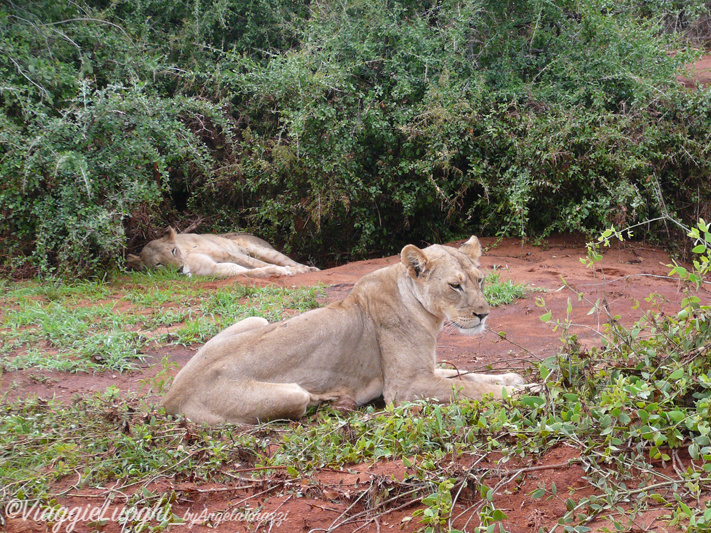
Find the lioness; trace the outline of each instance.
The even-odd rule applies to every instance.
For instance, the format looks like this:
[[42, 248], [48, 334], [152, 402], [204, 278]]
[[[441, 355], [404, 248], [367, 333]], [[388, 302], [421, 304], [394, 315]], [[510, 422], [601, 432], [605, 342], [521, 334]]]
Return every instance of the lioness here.
[[168, 414], [184, 413], [191, 420], [208, 424], [231, 423], [254, 423], [276, 419], [301, 417], [309, 406], [328, 400], [337, 400], [362, 405], [382, 395], [388, 404], [428, 397], [443, 402], [451, 401], [454, 395], [477, 399], [488, 393], [498, 396], [525, 383], [518, 374], [484, 375], [435, 368], [436, 360], [435, 349], [436, 337], [446, 319], [463, 334], [481, 333], [490, 310], [482, 292], [483, 273], [477, 268], [482, 249], [477, 238], [473, 237], [458, 249], [437, 245], [422, 250], [409, 244], [401, 251], [401, 262], [368, 274], [359, 280], [345, 299], [278, 323], [270, 324], [262, 318], [252, 317], [232, 325], [205, 344], [178, 374], [162, 403]]
[[152, 268], [167, 266], [179, 268], [187, 275], [205, 275], [225, 278], [241, 274], [256, 277], [291, 275], [319, 269], [300, 264], [274, 249], [268, 242], [249, 234], [235, 233], [216, 235], [206, 234], [202, 235], [189, 233], [178, 234], [171, 226], [162, 238], [151, 241], [145, 245], [139, 256], [130, 253], [127, 258], [127, 264], [135, 269]]

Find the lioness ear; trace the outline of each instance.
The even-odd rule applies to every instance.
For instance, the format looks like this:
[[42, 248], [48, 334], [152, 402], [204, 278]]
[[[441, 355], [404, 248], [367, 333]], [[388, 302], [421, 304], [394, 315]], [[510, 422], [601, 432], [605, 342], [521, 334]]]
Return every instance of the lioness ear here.
[[410, 276], [416, 278], [429, 273], [429, 263], [427, 258], [423, 251], [413, 245], [406, 245], [401, 252], [401, 260], [407, 269]]
[[141, 270], [144, 266], [140, 256], [135, 255], [130, 253], [127, 257], [126, 264], [130, 267], [137, 270]]
[[163, 237], [163, 239], [169, 242], [174, 242], [176, 238], [177, 233], [176, 232], [172, 226], [169, 226], [165, 233]]
[[476, 263], [477, 263], [482, 254], [482, 250], [480, 242], [476, 236], [472, 236], [468, 241], [464, 243], [460, 246], [460, 250], [466, 254]]

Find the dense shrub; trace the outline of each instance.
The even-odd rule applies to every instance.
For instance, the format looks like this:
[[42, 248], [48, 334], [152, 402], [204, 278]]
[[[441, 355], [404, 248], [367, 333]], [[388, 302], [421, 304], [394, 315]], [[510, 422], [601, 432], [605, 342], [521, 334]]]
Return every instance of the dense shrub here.
[[673, 80], [678, 67], [691, 59], [677, 38], [705, 15], [703, 2], [510, 1], [365, 1], [296, 3], [283, 0], [234, 0], [182, 2], [171, 0], [65, 3], [40, 1], [0, 7], [0, 71], [5, 82], [0, 93], [0, 230], [7, 265], [27, 260], [47, 273], [53, 269], [84, 274], [101, 272], [171, 222], [183, 228], [199, 220], [202, 231], [248, 229], [276, 242], [296, 256], [323, 264], [351, 254], [387, 253], [407, 242], [442, 241], [472, 233], [541, 237], [557, 231], [592, 231], [611, 224], [626, 225], [670, 212], [687, 221], [709, 215], [711, 191], [707, 150], [711, 129], [711, 95], [708, 90], [687, 91]]

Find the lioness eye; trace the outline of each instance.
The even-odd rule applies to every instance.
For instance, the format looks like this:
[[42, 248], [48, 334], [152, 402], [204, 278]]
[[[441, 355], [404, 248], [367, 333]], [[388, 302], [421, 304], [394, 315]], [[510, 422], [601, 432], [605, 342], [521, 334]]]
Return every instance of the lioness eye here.
[[484, 282], [484, 278], [482, 278], [478, 280], [478, 284], [481, 290], [482, 287], [483, 289]]
[[177, 248], [173, 248], [171, 252], [173, 256], [174, 255], [175, 257], [176, 253]]
[[450, 283], [449, 286], [454, 290], [459, 291], [462, 289], [461, 284], [457, 283]]

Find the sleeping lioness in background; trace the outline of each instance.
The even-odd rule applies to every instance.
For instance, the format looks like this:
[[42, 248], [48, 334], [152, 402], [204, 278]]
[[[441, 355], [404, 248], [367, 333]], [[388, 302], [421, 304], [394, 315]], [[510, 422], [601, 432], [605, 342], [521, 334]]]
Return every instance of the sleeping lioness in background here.
[[134, 269], [154, 268], [165, 266], [180, 268], [187, 276], [196, 275], [214, 276], [223, 278], [243, 274], [253, 277], [263, 277], [289, 275], [318, 270], [298, 263], [273, 248], [269, 243], [253, 235], [238, 233], [215, 235], [206, 234], [202, 235], [189, 233], [179, 234], [171, 226], [162, 238], [151, 241], [145, 245], [139, 256], [130, 253], [127, 258], [127, 264]]
[[410, 244], [401, 251], [401, 262], [369, 274], [360, 279], [346, 298], [323, 308], [313, 310], [279, 323], [269, 324], [263, 318], [251, 317], [232, 325], [205, 344], [178, 374], [162, 403], [168, 414], [183, 413], [194, 422], [211, 424], [228, 423], [248, 423], [303, 416], [308, 407], [330, 399], [346, 405], [362, 405], [383, 395], [388, 404], [423, 398], [449, 403], [455, 396], [477, 399], [488, 393], [500, 398], [503, 390], [511, 392], [525, 383], [519, 374], [484, 375], [436, 368], [435, 344], [437, 335], [446, 320], [464, 334], [476, 334], [483, 331], [489, 308], [481, 289], [484, 275], [478, 268], [481, 247], [477, 238], [473, 237], [458, 249], [436, 245], [422, 250]]

